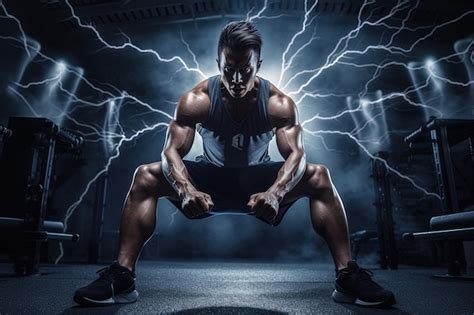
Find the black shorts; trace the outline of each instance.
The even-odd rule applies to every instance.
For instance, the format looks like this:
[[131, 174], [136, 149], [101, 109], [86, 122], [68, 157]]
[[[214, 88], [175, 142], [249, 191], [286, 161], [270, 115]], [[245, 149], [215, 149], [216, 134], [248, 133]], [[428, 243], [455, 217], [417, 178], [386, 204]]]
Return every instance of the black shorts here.
[[[183, 160], [190, 177], [192, 183], [197, 189], [210, 195], [214, 203], [214, 206], [211, 212], [197, 218], [203, 218], [217, 214], [233, 213], [240, 214], [248, 214], [252, 210], [247, 205], [252, 194], [266, 191], [275, 181], [278, 173], [284, 162], [275, 162], [271, 161], [257, 165], [242, 167], [220, 167], [204, 161], [193, 161]], [[279, 224], [287, 210], [296, 200], [289, 203], [281, 204], [277, 217], [272, 225], [275, 226]], [[176, 207], [182, 211], [181, 206], [181, 202], [173, 199], [169, 199]]]

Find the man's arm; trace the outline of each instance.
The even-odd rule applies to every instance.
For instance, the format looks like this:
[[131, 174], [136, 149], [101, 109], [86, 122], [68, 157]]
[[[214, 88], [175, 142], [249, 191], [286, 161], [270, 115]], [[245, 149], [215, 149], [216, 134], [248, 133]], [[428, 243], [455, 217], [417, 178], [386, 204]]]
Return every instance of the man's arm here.
[[298, 115], [296, 106], [292, 99], [286, 96], [278, 96], [276, 102], [275, 106], [270, 106], [270, 120], [272, 124], [276, 129], [276, 142], [280, 153], [286, 161], [278, 172], [277, 178], [272, 186], [267, 191], [271, 192], [277, 195], [279, 202], [292, 189], [293, 189], [303, 176], [306, 168], [306, 163], [305, 152], [303, 146], [303, 129], [298, 120]]
[[208, 211], [212, 208], [213, 204], [210, 196], [197, 190], [190, 181], [190, 178], [182, 159], [191, 149], [194, 140], [196, 124], [205, 120], [209, 109], [209, 97], [198, 87], [182, 96], [179, 101], [176, 111], [175, 117], [170, 123], [167, 134], [165, 145], [162, 154], [162, 167], [164, 175], [168, 182], [177, 193], [182, 202], [182, 208], [192, 217]]
[[273, 222], [278, 213], [279, 205], [283, 198], [300, 180], [304, 174], [306, 167], [306, 162], [302, 136], [303, 132], [303, 128], [299, 125], [296, 106], [292, 99], [278, 91], [269, 99], [269, 118], [272, 125], [276, 130], [276, 139], [278, 148], [285, 161], [278, 173], [277, 177], [273, 185], [264, 192], [252, 195], [248, 204], [252, 209], [256, 216], [269, 222]]
[[191, 183], [186, 169], [182, 159], [189, 151], [194, 140], [195, 131], [195, 127], [185, 124], [178, 116], [170, 122], [167, 134], [165, 147], [161, 154], [162, 158], [162, 166], [165, 177], [176, 192], [181, 199], [185, 193], [191, 190], [196, 190]]

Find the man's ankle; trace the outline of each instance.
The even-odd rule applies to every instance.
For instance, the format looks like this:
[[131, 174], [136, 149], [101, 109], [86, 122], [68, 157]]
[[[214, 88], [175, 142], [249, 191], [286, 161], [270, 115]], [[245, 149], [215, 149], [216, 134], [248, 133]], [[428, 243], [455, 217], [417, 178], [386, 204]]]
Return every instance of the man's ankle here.
[[135, 272], [135, 270], [134, 266], [131, 265], [124, 262], [120, 262], [119, 260], [116, 260], [116, 263], [120, 266], [127, 269], [131, 272]]

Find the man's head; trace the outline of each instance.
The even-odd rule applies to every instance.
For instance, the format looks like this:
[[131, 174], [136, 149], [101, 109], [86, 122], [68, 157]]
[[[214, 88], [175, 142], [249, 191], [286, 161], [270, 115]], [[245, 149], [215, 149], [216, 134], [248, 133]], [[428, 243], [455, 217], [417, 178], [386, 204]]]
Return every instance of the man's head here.
[[222, 81], [231, 96], [237, 98], [242, 98], [253, 88], [257, 72], [261, 64], [260, 55], [262, 43], [262, 38], [258, 31], [252, 23], [244, 21], [230, 23], [225, 27], [220, 36], [218, 48], [218, 56], [217, 60], [220, 71], [222, 75]]

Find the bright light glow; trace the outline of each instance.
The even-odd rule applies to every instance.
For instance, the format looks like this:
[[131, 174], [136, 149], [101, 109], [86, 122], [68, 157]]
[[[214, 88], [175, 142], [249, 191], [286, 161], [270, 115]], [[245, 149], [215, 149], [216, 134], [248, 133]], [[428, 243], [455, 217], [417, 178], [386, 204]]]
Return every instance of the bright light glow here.
[[433, 71], [434, 65], [434, 61], [431, 59], [427, 59], [425, 62], [427, 70], [428, 70], [428, 72], [432, 73]]
[[64, 71], [66, 70], [66, 64], [63, 62], [59, 62], [57, 65], [58, 72], [61, 74], [65, 72]]

